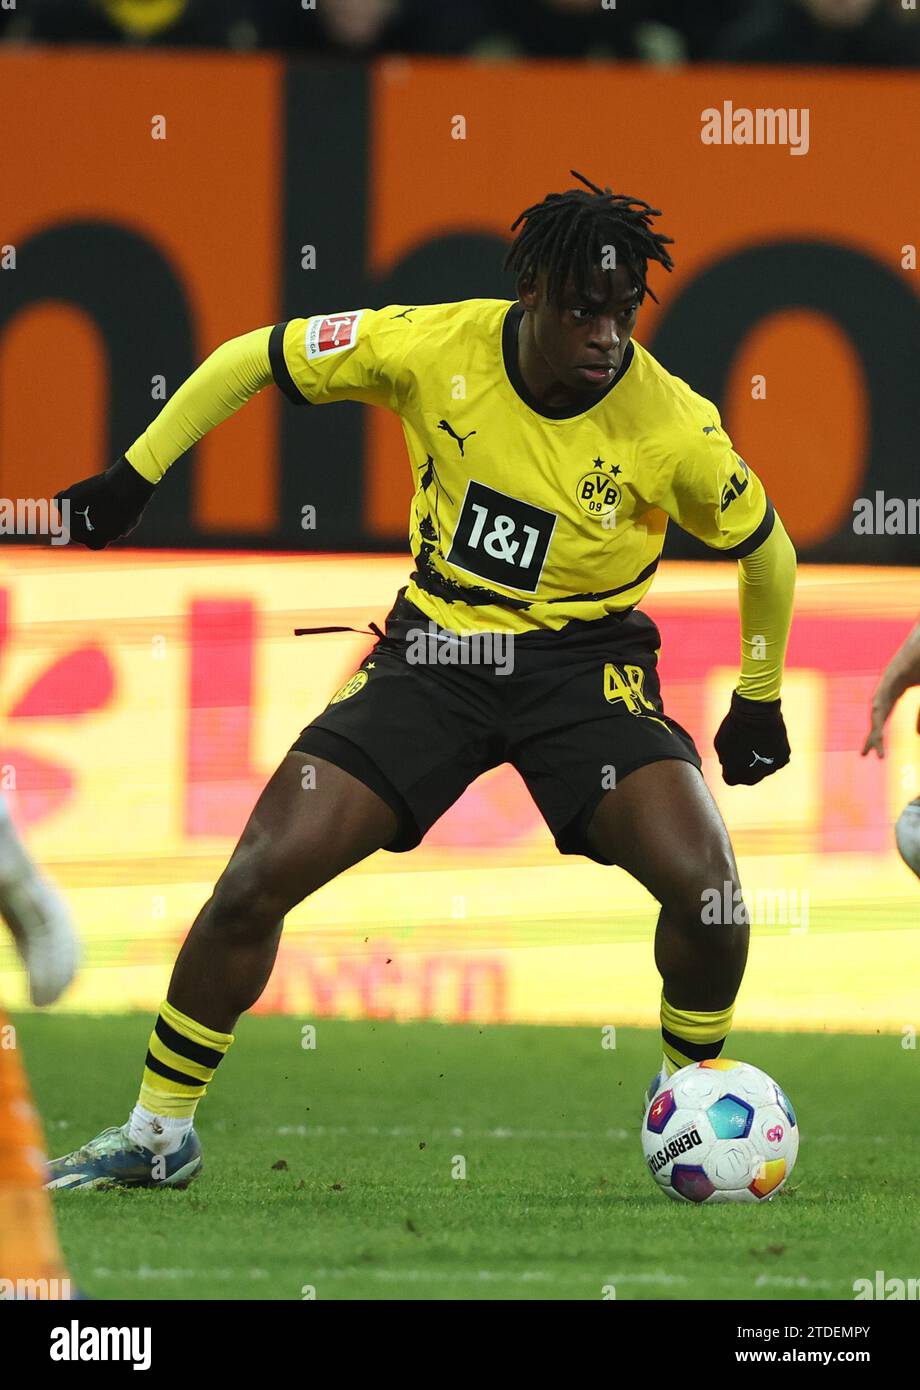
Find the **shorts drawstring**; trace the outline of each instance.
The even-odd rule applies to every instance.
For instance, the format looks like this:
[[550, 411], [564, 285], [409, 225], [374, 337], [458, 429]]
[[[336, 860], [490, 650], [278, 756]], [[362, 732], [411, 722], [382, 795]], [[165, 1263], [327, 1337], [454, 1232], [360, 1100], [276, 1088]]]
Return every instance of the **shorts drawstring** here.
[[374, 635], [380, 640], [384, 640], [384, 634], [374, 622], [369, 622], [369, 629], [358, 629], [348, 626], [329, 626], [294, 629], [294, 636], [350, 632], [370, 635]]

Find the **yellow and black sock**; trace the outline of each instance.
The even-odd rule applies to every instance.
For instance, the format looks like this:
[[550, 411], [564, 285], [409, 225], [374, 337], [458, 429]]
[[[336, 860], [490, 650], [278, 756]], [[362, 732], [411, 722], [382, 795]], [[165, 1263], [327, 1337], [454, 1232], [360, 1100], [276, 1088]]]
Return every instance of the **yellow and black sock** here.
[[720, 1054], [731, 1026], [735, 1003], [719, 1011], [705, 1012], [673, 1008], [662, 993], [660, 1017], [665, 1067], [668, 1075], [694, 1062], [717, 1058]]
[[233, 1041], [233, 1035], [214, 1031], [176, 1010], [167, 1000], [163, 1002], [150, 1037], [138, 1104], [152, 1114], [181, 1119], [191, 1118], [215, 1073], [217, 1067]]

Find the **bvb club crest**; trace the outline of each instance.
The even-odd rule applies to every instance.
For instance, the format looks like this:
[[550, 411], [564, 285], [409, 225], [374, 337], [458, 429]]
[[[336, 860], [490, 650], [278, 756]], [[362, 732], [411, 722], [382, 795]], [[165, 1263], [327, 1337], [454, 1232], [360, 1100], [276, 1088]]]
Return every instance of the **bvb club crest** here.
[[342, 686], [330, 700], [330, 704], [335, 704], [343, 701], [358, 693], [366, 685], [369, 678], [366, 670], [359, 670]]
[[622, 498], [621, 488], [610, 473], [621, 471], [615, 465], [610, 472], [605, 471], [604, 459], [596, 458], [594, 462], [594, 468], [578, 480], [575, 493], [579, 506], [588, 515], [595, 518], [604, 518], [615, 512]]

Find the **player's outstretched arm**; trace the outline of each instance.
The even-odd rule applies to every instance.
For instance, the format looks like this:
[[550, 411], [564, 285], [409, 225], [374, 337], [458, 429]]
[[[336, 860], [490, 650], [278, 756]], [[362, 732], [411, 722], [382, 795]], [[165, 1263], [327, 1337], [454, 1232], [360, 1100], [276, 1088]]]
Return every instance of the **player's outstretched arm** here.
[[[920, 685], [920, 622], [918, 622], [891, 660], [882, 675], [872, 698], [870, 727], [860, 755], [865, 756], [874, 749], [880, 759], [884, 757], [884, 729], [890, 714], [900, 698], [909, 688]], [[920, 714], [918, 714], [917, 730], [920, 734]]]
[[96, 551], [129, 534], [137, 525], [144, 509], [167, 468], [213, 427], [225, 420], [274, 379], [269, 356], [270, 327], [265, 327], [225, 342], [208, 357], [176, 391], [141, 437], [108, 470], [63, 489], [55, 497], [64, 527], [70, 538]]
[[767, 539], [756, 549], [739, 560], [739, 599], [742, 643], [741, 676], [731, 699], [730, 710], [716, 734], [715, 747], [726, 783], [753, 785], [786, 765], [790, 759], [790, 748], [781, 709], [780, 690], [787, 642], [791, 624], [796, 567], [795, 551], [778, 515], [774, 515], [773, 526]]

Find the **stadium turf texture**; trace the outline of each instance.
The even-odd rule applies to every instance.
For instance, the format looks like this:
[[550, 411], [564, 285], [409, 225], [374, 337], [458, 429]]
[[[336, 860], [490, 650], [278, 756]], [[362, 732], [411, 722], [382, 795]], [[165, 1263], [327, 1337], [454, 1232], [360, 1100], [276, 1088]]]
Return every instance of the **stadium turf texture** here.
[[[802, 1145], [794, 1175], [774, 1201], [757, 1205], [698, 1207], [671, 1202], [657, 1190], [644, 1167], [639, 1138], [641, 1095], [661, 1056], [655, 1032], [626, 1028], [604, 1038], [600, 1029], [317, 1021], [315, 1041], [297, 1017], [247, 1017], [198, 1114], [206, 1167], [188, 1191], [60, 1192], [54, 1198], [63, 1242], [77, 1283], [97, 1298], [219, 1299], [852, 1299], [855, 1279], [920, 1275], [920, 1240], [914, 1219], [920, 1111], [916, 1105], [918, 1054], [897, 1035], [733, 1033], [727, 1053], [768, 1070], [784, 1086], [797, 1111]], [[54, 1156], [128, 1117], [151, 1023], [148, 1016], [27, 1015], [14, 1020]]]

